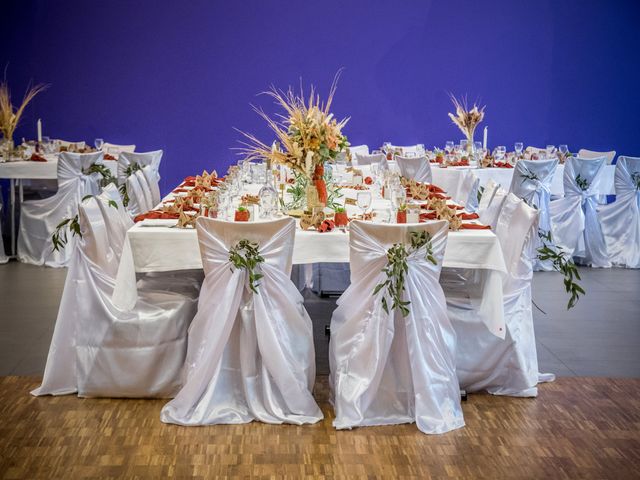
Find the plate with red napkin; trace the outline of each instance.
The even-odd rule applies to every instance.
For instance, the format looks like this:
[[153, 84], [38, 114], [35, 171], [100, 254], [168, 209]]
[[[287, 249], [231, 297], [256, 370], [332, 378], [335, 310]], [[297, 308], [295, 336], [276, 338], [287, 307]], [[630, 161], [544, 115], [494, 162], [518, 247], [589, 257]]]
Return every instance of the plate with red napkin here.
[[30, 159], [31, 161], [40, 162], [47, 162], [47, 159], [43, 156], [39, 154], [34, 152], [31, 156]]

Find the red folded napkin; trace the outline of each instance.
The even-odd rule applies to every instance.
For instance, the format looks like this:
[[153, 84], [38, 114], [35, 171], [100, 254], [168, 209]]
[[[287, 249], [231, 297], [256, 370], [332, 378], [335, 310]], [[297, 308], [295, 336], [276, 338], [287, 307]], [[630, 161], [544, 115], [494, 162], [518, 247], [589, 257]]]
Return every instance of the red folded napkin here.
[[445, 190], [444, 190], [440, 187], [434, 184], [430, 184], [429, 186], [429, 190], [434, 193], [445, 193]]
[[472, 220], [480, 218], [478, 217], [480, 216], [476, 213], [470, 213], [462, 212], [456, 215], [461, 218], [463, 220]]
[[421, 213], [419, 216], [420, 221], [423, 222], [427, 220], [433, 220], [437, 219], [437, 217], [436, 212], [431, 212], [427, 213]]
[[515, 168], [510, 163], [506, 162], [494, 162], [493, 166], [497, 168]]
[[460, 229], [480, 230], [481, 229], [491, 229], [490, 225], [474, 224], [466, 223], [462, 223], [460, 227]]
[[43, 156], [37, 153], [33, 153], [30, 158], [31, 161], [42, 162], [47, 162], [46, 158]]
[[105, 154], [103, 158], [104, 160], [113, 161], [114, 161], [118, 159], [114, 156], [109, 154]]
[[440, 193], [435, 193], [433, 192], [429, 194], [430, 199], [431, 198], [434, 198], [448, 200], [452, 198], [448, 196], [446, 196]]
[[176, 193], [183, 193], [191, 191], [189, 190], [191, 189], [181, 188], [180, 187], [175, 189], [171, 192]]
[[137, 223], [143, 220], [148, 219], [178, 219], [180, 214], [176, 213], [163, 212], [161, 211], [153, 210], [148, 212], [138, 215], [134, 218], [134, 222]]
[[460, 205], [449, 205], [450, 208], [453, 208], [457, 210], [461, 210], [465, 208], [464, 207]]

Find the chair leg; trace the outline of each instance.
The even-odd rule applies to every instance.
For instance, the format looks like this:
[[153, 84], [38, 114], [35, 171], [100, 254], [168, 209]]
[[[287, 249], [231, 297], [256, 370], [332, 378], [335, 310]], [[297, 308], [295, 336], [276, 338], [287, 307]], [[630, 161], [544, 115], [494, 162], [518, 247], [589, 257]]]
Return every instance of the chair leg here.
[[462, 401], [467, 401], [467, 399], [468, 399], [466, 390], [460, 389], [461, 402]]
[[330, 331], [330, 325], [325, 325], [325, 336], [330, 337], [331, 332]]

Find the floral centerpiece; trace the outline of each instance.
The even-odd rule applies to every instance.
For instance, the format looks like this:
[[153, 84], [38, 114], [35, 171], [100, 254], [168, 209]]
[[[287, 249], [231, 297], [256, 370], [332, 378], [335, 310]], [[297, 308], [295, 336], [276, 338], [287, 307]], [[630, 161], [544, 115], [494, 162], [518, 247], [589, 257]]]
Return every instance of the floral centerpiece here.
[[447, 113], [449, 117], [465, 136], [468, 142], [467, 149], [472, 152], [474, 140], [474, 131], [484, 118], [484, 114], [485, 106], [479, 107], [474, 103], [471, 109], [469, 109], [466, 97], [459, 100], [455, 96], [450, 95], [451, 100], [456, 110], [455, 114], [451, 113]]
[[49, 87], [43, 84], [39, 84], [28, 88], [19, 107], [17, 109], [12, 105], [10, 92], [7, 81], [0, 82], [0, 131], [2, 134], [8, 154], [13, 150], [13, 135], [19, 123], [23, 113], [28, 104], [40, 93]]
[[340, 74], [340, 70], [334, 78], [326, 102], [322, 102], [314, 87], [311, 87], [309, 95], [305, 97], [302, 87], [300, 93], [295, 93], [290, 87], [286, 92], [273, 87], [264, 93], [274, 99], [276, 104], [283, 109], [284, 113], [272, 118], [260, 108], [254, 107], [255, 111], [263, 118], [276, 136], [276, 143], [269, 145], [261, 141], [252, 134], [241, 132], [248, 140], [240, 150], [248, 160], [259, 159], [271, 163], [284, 165], [309, 179], [306, 195], [308, 208], [327, 205], [327, 190], [324, 178], [324, 163], [335, 159], [337, 155], [349, 146], [347, 138], [341, 131], [349, 119], [337, 120], [330, 111]]

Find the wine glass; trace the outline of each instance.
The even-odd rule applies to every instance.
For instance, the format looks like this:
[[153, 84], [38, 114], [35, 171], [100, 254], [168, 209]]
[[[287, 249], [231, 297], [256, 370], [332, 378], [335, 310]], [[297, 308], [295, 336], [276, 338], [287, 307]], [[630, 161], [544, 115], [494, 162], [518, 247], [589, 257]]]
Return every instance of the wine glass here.
[[469, 145], [469, 141], [467, 139], [463, 139], [461, 140], [460, 141], [460, 150], [461, 150], [463, 154], [467, 151]]
[[496, 158], [498, 161], [502, 161], [503, 160], [506, 153], [506, 146], [500, 146], [496, 147]]
[[514, 145], [514, 150], [518, 159], [521, 155], [523, 151], [524, 147], [524, 146], [523, 142], [516, 142]]
[[452, 141], [446, 141], [445, 146], [445, 151], [448, 155], [449, 154], [453, 151], [454, 147], [454, 142]]
[[563, 157], [567, 157], [566, 156], [568, 152], [568, 146], [565, 144], [561, 144], [563, 145], [559, 145], [559, 150]]
[[97, 150], [99, 151], [101, 150], [104, 143], [104, 140], [101, 138], [96, 138], [94, 141], [94, 145]]
[[417, 150], [419, 155], [424, 155], [426, 151], [425, 149], [425, 145], [423, 144], [417, 144]]
[[357, 194], [356, 201], [357, 205], [362, 211], [363, 217], [367, 210], [370, 206], [372, 201], [372, 196], [371, 192], [367, 191], [359, 191]]
[[547, 145], [546, 148], [546, 157], [547, 159], [552, 158], [552, 156], [555, 150], [555, 146], [553, 145]]

